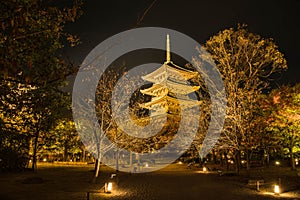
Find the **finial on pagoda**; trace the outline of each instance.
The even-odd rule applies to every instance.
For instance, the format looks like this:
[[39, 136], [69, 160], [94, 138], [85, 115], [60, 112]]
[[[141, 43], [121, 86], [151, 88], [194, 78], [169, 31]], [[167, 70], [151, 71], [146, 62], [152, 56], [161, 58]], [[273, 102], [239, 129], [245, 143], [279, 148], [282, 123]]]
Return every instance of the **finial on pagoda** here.
[[171, 61], [170, 47], [170, 43], [169, 34], [167, 34], [166, 49], [166, 61], [167, 63]]

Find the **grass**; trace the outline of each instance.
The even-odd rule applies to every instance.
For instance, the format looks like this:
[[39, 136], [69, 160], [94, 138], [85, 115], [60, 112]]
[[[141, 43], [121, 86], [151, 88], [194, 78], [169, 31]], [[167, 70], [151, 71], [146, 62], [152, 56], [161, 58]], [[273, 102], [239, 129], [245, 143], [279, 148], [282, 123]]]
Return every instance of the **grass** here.
[[250, 188], [255, 189], [256, 189], [256, 185], [251, 185], [247, 184], [249, 180], [263, 180], [264, 184], [263, 183], [260, 187], [260, 191], [265, 192], [273, 192], [275, 184], [276, 185], [281, 185], [281, 192], [289, 192], [297, 190], [300, 190], [300, 172], [299, 168], [296, 170], [291, 171], [290, 167], [278, 166], [272, 166], [268, 167], [254, 167], [249, 171], [245, 170], [247, 169], [242, 169], [239, 174], [237, 174], [233, 171], [231, 171], [227, 174], [231, 174], [233, 173], [236, 175], [232, 176], [227, 176], [225, 175], [224, 179], [235, 181], [235, 182]]
[[12, 200], [25, 199], [32, 199], [30, 200], [39, 199], [50, 200], [54, 199], [61, 200], [71, 199], [75, 200], [84, 199], [87, 191], [95, 191], [100, 189], [112, 171], [104, 166], [101, 175], [102, 179], [99, 178], [95, 184], [90, 183], [93, 177], [93, 165], [72, 165], [50, 164], [40, 163], [36, 172], [29, 172], [7, 173], [1, 174], [0, 183], [1, 190], [0, 195], [0, 199]]

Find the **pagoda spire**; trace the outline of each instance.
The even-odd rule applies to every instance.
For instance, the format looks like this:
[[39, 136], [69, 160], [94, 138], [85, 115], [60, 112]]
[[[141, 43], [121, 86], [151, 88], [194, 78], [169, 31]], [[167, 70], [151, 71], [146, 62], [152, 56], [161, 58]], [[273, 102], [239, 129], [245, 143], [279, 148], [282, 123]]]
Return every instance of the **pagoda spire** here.
[[169, 33], [168, 35], [167, 33], [166, 47], [166, 63], [172, 62], [171, 61], [170, 46], [170, 44]]

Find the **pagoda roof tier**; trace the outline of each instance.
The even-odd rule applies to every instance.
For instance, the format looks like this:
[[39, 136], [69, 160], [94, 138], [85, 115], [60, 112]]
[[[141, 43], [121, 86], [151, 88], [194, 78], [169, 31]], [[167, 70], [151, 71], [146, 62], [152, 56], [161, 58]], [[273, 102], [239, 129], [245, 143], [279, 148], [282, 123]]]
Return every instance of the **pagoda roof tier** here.
[[193, 107], [201, 104], [201, 101], [191, 99], [187, 97], [185, 98], [178, 98], [174, 97], [169, 94], [165, 94], [167, 95], [151, 98], [153, 99], [149, 102], [142, 104], [141, 106], [145, 108], [150, 109], [152, 105], [156, 105], [159, 104], [164, 106], [165, 107], [170, 107], [173, 105], [181, 104], [180, 105], [181, 109], [191, 108]]
[[175, 94], [182, 94], [186, 95], [196, 91], [199, 90], [200, 86], [192, 86], [187, 84], [187, 82], [183, 83], [184, 82], [178, 82], [170, 78], [167, 78], [167, 79], [158, 83], [156, 83], [152, 86], [148, 88], [139, 91], [144, 94], [146, 94], [152, 96], [159, 96], [166, 95], [169, 91]]
[[167, 77], [172, 76], [176, 77], [175, 79], [183, 81], [188, 80], [194, 77], [199, 73], [179, 66], [170, 61], [166, 62], [161, 66], [161, 67], [150, 73], [141, 77], [145, 80], [154, 83], [160, 82], [162, 77]]
[[164, 127], [166, 127], [170, 126], [170, 123], [179, 122], [180, 122], [181, 118], [181, 116], [176, 114], [170, 113], [166, 112], [168, 113], [159, 114], [146, 117], [143, 117], [138, 119], [139, 123], [144, 124], [150, 123], [149, 122], [151, 119], [152, 123], [159, 123], [164, 122], [166, 117], [168, 119], [164, 125]]

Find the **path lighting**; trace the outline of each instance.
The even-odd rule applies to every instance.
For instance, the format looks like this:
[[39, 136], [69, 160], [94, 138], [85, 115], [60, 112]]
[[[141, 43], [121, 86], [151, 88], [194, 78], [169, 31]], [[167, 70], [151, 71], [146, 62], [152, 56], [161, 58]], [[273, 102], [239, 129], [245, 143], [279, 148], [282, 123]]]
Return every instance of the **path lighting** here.
[[275, 163], [276, 166], [279, 166], [280, 164], [279, 160], [278, 162], [277, 160]]
[[145, 163], [145, 167], [149, 167], [149, 164], [147, 163]]
[[179, 164], [183, 164], [180, 160], [178, 163]]
[[113, 189], [113, 182], [115, 182], [115, 177], [118, 175], [116, 174], [111, 174], [110, 179], [110, 181], [105, 183], [104, 190], [105, 193], [111, 193]]
[[205, 167], [203, 167], [203, 172], [207, 172], [207, 168]]
[[274, 193], [277, 195], [281, 194], [280, 193], [280, 189], [279, 185], [275, 185], [274, 188]]
[[105, 193], [111, 193], [113, 188], [112, 187], [112, 182], [108, 182], [106, 183], [105, 184]]

